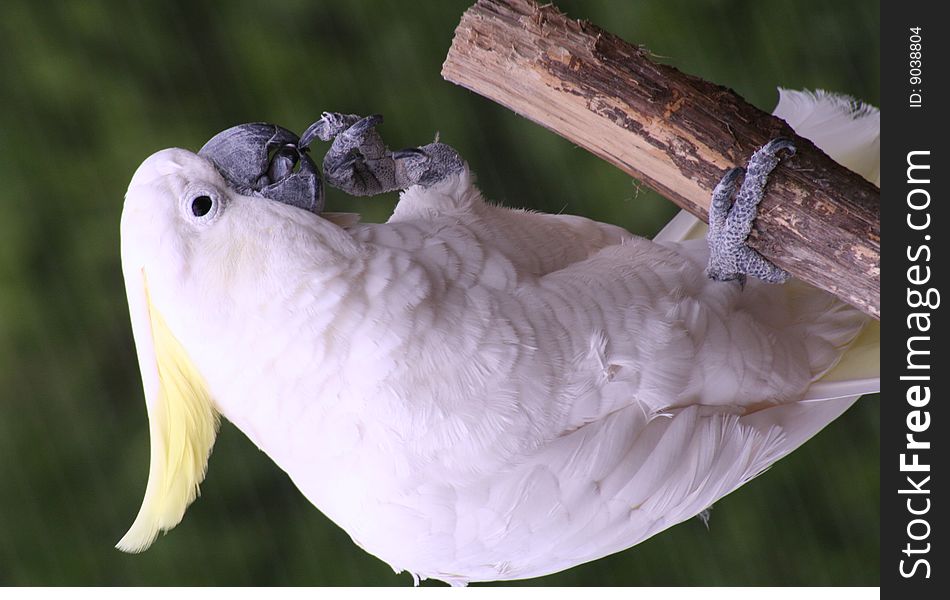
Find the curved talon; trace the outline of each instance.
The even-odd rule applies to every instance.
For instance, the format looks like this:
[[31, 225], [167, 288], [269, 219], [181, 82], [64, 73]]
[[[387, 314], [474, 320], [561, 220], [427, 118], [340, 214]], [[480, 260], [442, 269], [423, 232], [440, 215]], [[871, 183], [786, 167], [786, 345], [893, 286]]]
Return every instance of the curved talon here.
[[788, 138], [774, 138], [759, 150], [773, 155], [782, 150], [788, 150], [790, 155], [794, 155], [797, 149], [792, 140]]
[[724, 187], [730, 187], [734, 185], [738, 178], [742, 177], [745, 173], [745, 169], [742, 167], [733, 167], [725, 174], [717, 185], [717, 187], [723, 186]]
[[317, 121], [309, 126], [300, 137], [298, 147], [302, 150], [308, 150], [312, 142], [316, 139], [323, 139], [317, 128], [322, 127], [321, 121]]
[[300, 137], [298, 147], [302, 150], [307, 150], [312, 142], [316, 139], [328, 142], [360, 120], [360, 116], [349, 114], [323, 112], [320, 119], [308, 127]]
[[392, 152], [393, 159], [398, 160], [402, 160], [414, 157], [420, 156], [425, 156], [425, 152], [421, 148], [415, 147], [417, 148], [408, 148]]
[[356, 123], [347, 129], [344, 133], [354, 135], [360, 135], [364, 133], [368, 130], [383, 122], [383, 116], [380, 114], [373, 114], [365, 117], [356, 122]]

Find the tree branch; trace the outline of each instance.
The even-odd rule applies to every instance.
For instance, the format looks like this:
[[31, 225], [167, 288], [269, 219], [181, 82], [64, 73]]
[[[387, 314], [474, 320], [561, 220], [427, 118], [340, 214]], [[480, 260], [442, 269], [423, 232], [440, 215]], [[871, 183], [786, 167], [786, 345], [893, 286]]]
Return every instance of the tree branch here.
[[878, 319], [880, 315], [880, 193], [877, 187], [832, 160], [809, 141], [797, 136], [786, 123], [748, 104], [734, 91], [651, 61], [647, 52], [589, 23], [568, 18], [551, 5], [540, 6], [532, 0], [479, 0], [462, 17], [442, 71], [443, 78], [474, 91], [546, 127], [640, 179], [683, 208], [706, 221], [711, 191], [728, 167], [744, 166], [751, 153], [774, 137], [793, 138], [799, 151], [772, 174], [749, 244], [800, 279], [828, 291]]

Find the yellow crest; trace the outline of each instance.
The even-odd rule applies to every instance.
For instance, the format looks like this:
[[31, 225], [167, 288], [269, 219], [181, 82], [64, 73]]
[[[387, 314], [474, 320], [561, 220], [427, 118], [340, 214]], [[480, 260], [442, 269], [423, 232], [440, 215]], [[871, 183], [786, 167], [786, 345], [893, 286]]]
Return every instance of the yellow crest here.
[[150, 459], [149, 477], [144, 499], [135, 521], [115, 547], [126, 552], [141, 552], [149, 547], [160, 531], [170, 530], [180, 522], [186, 509], [199, 494], [199, 484], [204, 478], [208, 460], [217, 432], [219, 417], [213, 405], [204, 380], [149, 298], [147, 283], [143, 281], [159, 382], [158, 396], [149, 405]]

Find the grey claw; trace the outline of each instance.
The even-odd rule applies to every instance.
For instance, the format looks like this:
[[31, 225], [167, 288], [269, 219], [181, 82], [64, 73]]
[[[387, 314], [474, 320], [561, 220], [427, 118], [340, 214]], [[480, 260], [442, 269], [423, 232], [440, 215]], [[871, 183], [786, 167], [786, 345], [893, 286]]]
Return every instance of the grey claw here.
[[330, 167], [334, 171], [346, 171], [353, 168], [357, 163], [362, 162], [362, 157], [358, 153], [354, 151], [347, 159], [341, 162], [335, 164]]
[[302, 150], [308, 150], [312, 142], [316, 139], [323, 139], [318, 129], [321, 125], [320, 120], [308, 127], [300, 137], [298, 147]]
[[793, 142], [793, 141], [787, 138], [775, 138], [766, 144], [760, 151], [773, 155], [782, 150], [787, 150], [790, 155], [794, 155], [796, 151], [796, 147]]
[[737, 179], [745, 174], [745, 169], [741, 167], [734, 167], [727, 172], [722, 178], [719, 183], [717, 187], [720, 186], [728, 187], [733, 185]]
[[[412, 185], [420, 185], [424, 187], [428, 187], [462, 170], [464, 165], [463, 161], [452, 147], [439, 142], [435, 142], [420, 148], [413, 148], [404, 150], [399, 152], [402, 189], [406, 188]], [[395, 152], [392, 157], [397, 158]]]
[[383, 122], [383, 117], [379, 114], [374, 114], [363, 118], [344, 131], [342, 135], [346, 135], [352, 137], [359, 137], [363, 135], [368, 131], [372, 129], [379, 124]]
[[300, 141], [298, 147], [302, 150], [306, 150], [315, 139], [319, 139], [322, 141], [329, 141], [360, 120], [360, 116], [349, 114], [323, 112], [320, 119], [308, 127], [300, 137]]
[[392, 153], [393, 159], [398, 160], [406, 159], [421, 156], [425, 156], [425, 152], [417, 147], [415, 148], [409, 148], [393, 152]]

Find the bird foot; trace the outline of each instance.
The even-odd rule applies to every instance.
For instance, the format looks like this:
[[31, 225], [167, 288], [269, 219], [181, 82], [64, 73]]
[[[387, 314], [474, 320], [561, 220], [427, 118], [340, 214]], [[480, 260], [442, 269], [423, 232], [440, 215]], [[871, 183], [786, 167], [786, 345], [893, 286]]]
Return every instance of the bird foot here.
[[[782, 283], [789, 278], [789, 274], [766, 259], [756, 251], [747, 245], [747, 240], [757, 213], [757, 208], [770, 174], [780, 161], [778, 153], [784, 149], [794, 155], [795, 147], [789, 139], [776, 138], [755, 152], [750, 159], [746, 168], [733, 168], [728, 171], [713, 191], [709, 214], [709, 227], [707, 238], [710, 254], [706, 270], [707, 277], [719, 281], [737, 280], [743, 285], [747, 276], [752, 276], [770, 283]], [[743, 180], [740, 189], [735, 193], [740, 176]]]
[[393, 152], [389, 150], [375, 128], [383, 120], [381, 115], [372, 115], [364, 118], [337, 113], [323, 113], [322, 118], [308, 128], [301, 137], [300, 146], [306, 148], [315, 139], [333, 142], [323, 161], [324, 176], [326, 183], [351, 195], [364, 196], [405, 189], [414, 185], [430, 186], [461, 170], [463, 162], [456, 151], [448, 145], [437, 142], [420, 147]]

